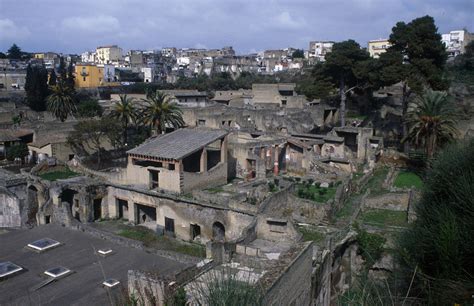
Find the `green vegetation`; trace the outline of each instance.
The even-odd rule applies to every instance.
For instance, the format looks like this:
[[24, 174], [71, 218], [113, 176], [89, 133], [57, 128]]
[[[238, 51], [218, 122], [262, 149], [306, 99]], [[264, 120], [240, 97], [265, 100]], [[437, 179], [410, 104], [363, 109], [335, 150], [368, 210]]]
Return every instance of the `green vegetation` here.
[[27, 156], [28, 156], [29, 153], [27, 145], [23, 143], [18, 143], [20, 144], [13, 145], [7, 148], [6, 155], [7, 160], [12, 161], [16, 158], [20, 158], [22, 159]]
[[353, 194], [346, 200], [341, 208], [336, 214], [336, 218], [339, 219], [344, 219], [350, 217], [353, 213], [357, 203], [361, 200], [362, 196], [361, 194]]
[[325, 240], [325, 235], [322, 233], [310, 228], [311, 227], [301, 226], [297, 228], [299, 232], [302, 233], [303, 237], [302, 237], [304, 241], [310, 241], [321, 242]]
[[276, 184], [273, 182], [268, 182], [269, 191], [273, 193], [274, 192], [278, 191], [279, 189], [277, 185], [278, 184]]
[[218, 187], [213, 187], [206, 189], [205, 190], [209, 193], [214, 194], [224, 192], [223, 186], [216, 186]]
[[81, 117], [88, 117], [86, 118], [98, 117], [102, 116], [103, 113], [103, 109], [99, 103], [96, 99], [89, 98], [79, 102], [77, 106], [77, 114]]
[[206, 281], [193, 283], [193, 289], [198, 292], [199, 300], [198, 304], [202, 305], [219, 306], [223, 305], [230, 306], [238, 306], [242, 305], [251, 306], [256, 306], [263, 305], [263, 297], [261, 288], [257, 285], [252, 284], [250, 274], [248, 274], [248, 279], [242, 279], [242, 275], [237, 276], [237, 272], [232, 270], [229, 268], [225, 268], [219, 271], [209, 272], [206, 276]]
[[90, 119], [81, 121], [74, 126], [74, 130], [68, 137], [67, 141], [74, 151], [84, 154], [91, 151], [95, 153], [97, 157], [97, 165], [100, 165], [101, 152], [104, 150], [103, 147], [105, 142], [107, 141], [114, 146], [117, 147], [120, 142], [121, 134], [121, 123], [111, 118], [107, 117], [103, 117], [98, 120]]
[[371, 177], [368, 181], [366, 185], [361, 192], [361, 193], [365, 193], [366, 189], [370, 189], [371, 193], [372, 194], [376, 195], [378, 194], [382, 194], [386, 192], [386, 190], [382, 188], [383, 183], [386, 178], [389, 171], [389, 168], [385, 167], [382, 167], [375, 169], [372, 176]]
[[455, 303], [468, 304], [474, 285], [474, 245], [471, 240], [474, 235], [474, 139], [459, 144], [450, 146], [439, 154], [427, 174], [422, 196], [416, 207], [417, 218], [410, 229], [404, 233], [400, 240], [400, 245], [406, 265], [412, 269], [416, 267], [420, 272], [420, 277], [415, 278], [413, 288], [413, 295], [429, 297], [429, 304], [447, 305]]
[[305, 183], [297, 185], [297, 196], [300, 198], [306, 199], [321, 203], [325, 203], [329, 200], [334, 198], [336, 191], [336, 187], [330, 185], [328, 188], [323, 188], [319, 186], [319, 184], [314, 185], [305, 182]]
[[66, 167], [60, 170], [52, 171], [39, 174], [39, 178], [40, 177], [45, 180], [52, 181], [60, 180], [61, 179], [65, 179], [77, 176], [81, 175], [80, 174], [73, 171]]
[[46, 99], [50, 93], [47, 82], [48, 82], [48, 72], [44, 66], [28, 64], [26, 74], [25, 84], [26, 100], [27, 103], [30, 108], [35, 111], [46, 111]]
[[401, 171], [397, 176], [394, 182], [394, 186], [398, 188], [409, 188], [414, 187], [417, 189], [421, 189], [423, 186], [423, 182], [420, 177], [416, 174], [412, 172], [405, 171]]
[[47, 97], [46, 102], [46, 106], [48, 111], [52, 113], [56, 118], [63, 122], [67, 119], [67, 117], [75, 113], [77, 110], [75, 103], [76, 103], [75, 94], [74, 90], [67, 86], [66, 86], [64, 82], [60, 82], [51, 88], [51, 94]]
[[182, 115], [183, 114], [181, 108], [175, 103], [173, 103], [168, 95], [159, 91], [153, 93], [149, 92], [146, 99], [142, 101], [145, 102], [145, 106], [141, 115], [144, 121], [159, 134], [166, 131], [166, 126], [177, 129], [185, 125]]
[[151, 230], [147, 228], [138, 226], [123, 226], [121, 230], [117, 234], [124, 237], [136, 240], [143, 242], [145, 246], [154, 248], [159, 249], [172, 251], [192, 256], [199, 257], [205, 257], [205, 246], [195, 243], [184, 242], [165, 236], [160, 236]]
[[377, 234], [369, 233], [366, 230], [362, 229], [356, 224], [355, 229], [357, 233], [357, 240], [359, 243], [361, 256], [368, 262], [368, 266], [372, 265], [381, 257], [383, 250], [383, 246], [387, 240], [385, 238]]
[[404, 211], [396, 211], [384, 209], [372, 209], [363, 213], [361, 217], [361, 221], [366, 224], [382, 226], [392, 226], [407, 227], [407, 213]]

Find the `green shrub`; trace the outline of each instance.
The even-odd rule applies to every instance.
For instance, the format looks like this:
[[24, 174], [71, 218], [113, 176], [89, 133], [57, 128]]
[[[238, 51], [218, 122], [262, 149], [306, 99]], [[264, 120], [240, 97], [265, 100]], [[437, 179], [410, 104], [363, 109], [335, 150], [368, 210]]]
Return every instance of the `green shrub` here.
[[82, 101], [78, 104], [77, 108], [77, 112], [80, 117], [85, 117], [89, 118], [98, 116], [102, 116], [103, 112], [103, 108], [100, 105], [96, 99], [93, 99], [89, 98], [87, 99]]
[[368, 233], [368, 232], [356, 225], [355, 230], [356, 228], [357, 234], [357, 240], [359, 244], [361, 256], [367, 261], [369, 266], [373, 265], [381, 256], [383, 251], [383, 246], [387, 240], [385, 238], [377, 234]]
[[470, 140], [463, 143], [452, 145], [439, 154], [427, 174], [423, 191], [420, 201], [415, 206], [417, 218], [410, 230], [406, 231], [400, 240], [400, 247], [403, 251], [405, 263], [412, 267], [417, 267], [426, 278], [415, 283], [415, 287], [421, 291], [426, 287], [435, 288], [430, 293], [433, 302], [441, 304], [467, 303], [474, 286], [474, 245], [472, 241], [474, 234], [474, 140]]
[[28, 156], [29, 153], [27, 145], [23, 143], [22, 143], [15, 145], [11, 146], [6, 149], [6, 158], [11, 161], [12, 161], [16, 158], [20, 158], [22, 159], [27, 156]]

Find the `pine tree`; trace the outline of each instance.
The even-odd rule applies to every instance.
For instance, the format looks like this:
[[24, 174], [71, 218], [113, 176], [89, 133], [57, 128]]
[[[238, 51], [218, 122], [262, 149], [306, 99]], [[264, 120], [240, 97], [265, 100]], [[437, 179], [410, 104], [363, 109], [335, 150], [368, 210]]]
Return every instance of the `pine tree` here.
[[22, 52], [20, 47], [19, 47], [15, 44], [13, 44], [8, 50], [7, 52], [9, 60], [10, 59], [21, 59], [23, 52]]

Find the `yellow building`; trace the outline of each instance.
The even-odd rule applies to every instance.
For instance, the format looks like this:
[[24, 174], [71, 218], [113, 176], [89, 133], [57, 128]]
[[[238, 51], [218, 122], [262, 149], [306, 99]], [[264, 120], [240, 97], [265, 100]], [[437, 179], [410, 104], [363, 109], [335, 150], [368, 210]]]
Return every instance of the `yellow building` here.
[[368, 51], [371, 57], [375, 58], [379, 58], [381, 54], [386, 52], [386, 51], [390, 46], [388, 39], [380, 39], [376, 40], [372, 40], [368, 42]]
[[93, 64], [85, 63], [77, 63], [75, 67], [75, 87], [80, 88], [94, 87], [98, 87], [103, 85], [103, 75], [104, 77], [103, 67], [99, 67]]
[[35, 53], [34, 56], [35, 59], [44, 59], [44, 53]]

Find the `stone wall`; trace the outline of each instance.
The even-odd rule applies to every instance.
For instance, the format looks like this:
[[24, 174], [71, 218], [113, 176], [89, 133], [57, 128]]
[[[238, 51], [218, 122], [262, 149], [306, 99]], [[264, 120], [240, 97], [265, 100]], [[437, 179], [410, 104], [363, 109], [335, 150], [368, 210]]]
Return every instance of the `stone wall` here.
[[[299, 254], [289, 262], [285, 262], [285, 256], [289, 257], [295, 254], [284, 254], [274, 268], [267, 272], [261, 280], [265, 288], [268, 288], [264, 298], [263, 305], [311, 305], [311, 288], [312, 266], [312, 243], [305, 243], [299, 251]], [[279, 271], [281, 274], [269, 283], [271, 284], [266, 283], [268, 277], [278, 275], [277, 272], [282, 266], [284, 267], [283, 271]], [[281, 265], [283, 261], [285, 265]]]
[[152, 207], [156, 209], [156, 225], [161, 228], [165, 228], [165, 217], [173, 219], [175, 227], [175, 235], [179, 238], [185, 240], [191, 240], [191, 224], [199, 225], [201, 229], [201, 241], [205, 242], [213, 238], [212, 226], [215, 222], [219, 222], [225, 226], [225, 239], [230, 240], [240, 237], [242, 230], [251, 223], [254, 218], [253, 214], [246, 212], [241, 212], [232, 210], [224, 206], [221, 207], [214, 205], [195, 202], [192, 200], [186, 200], [165, 195], [154, 192], [145, 192], [118, 186], [108, 186], [107, 204], [109, 208], [109, 218], [114, 218], [118, 217], [118, 204], [117, 199], [128, 200], [128, 213], [130, 216], [129, 220], [135, 220], [137, 223], [135, 204], [143, 205], [148, 207]]
[[0, 227], [21, 227], [22, 223], [20, 211], [20, 200], [15, 194], [11, 192], [6, 188], [0, 186]]
[[194, 189], [198, 189], [209, 188], [222, 185], [227, 183], [227, 162], [221, 162], [213, 168], [207, 171], [199, 173], [195, 173], [185, 172], [182, 173], [183, 178], [183, 182], [181, 192], [185, 193], [189, 192]]

